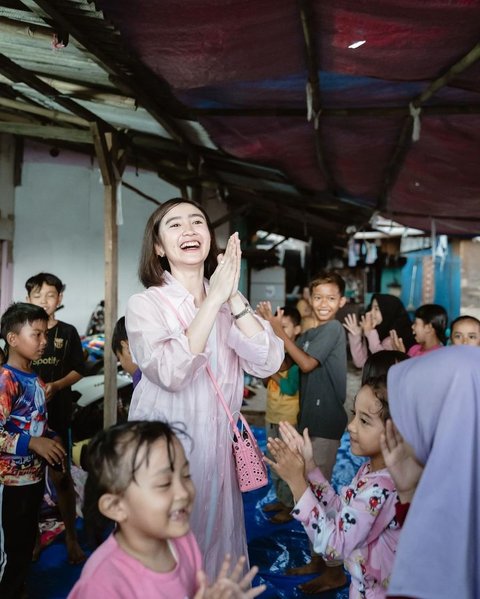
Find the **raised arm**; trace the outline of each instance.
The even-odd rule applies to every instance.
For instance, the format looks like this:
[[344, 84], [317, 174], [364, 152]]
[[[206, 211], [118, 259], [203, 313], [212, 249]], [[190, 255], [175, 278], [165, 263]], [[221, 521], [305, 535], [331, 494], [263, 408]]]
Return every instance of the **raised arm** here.
[[315, 369], [319, 364], [318, 360], [317, 360], [296, 346], [296, 344], [284, 333], [282, 326], [282, 321], [283, 311], [279, 308], [274, 316], [272, 312], [270, 302], [260, 302], [257, 308], [257, 312], [270, 323], [274, 332], [284, 343], [285, 350], [295, 362], [303, 373], [308, 373]]

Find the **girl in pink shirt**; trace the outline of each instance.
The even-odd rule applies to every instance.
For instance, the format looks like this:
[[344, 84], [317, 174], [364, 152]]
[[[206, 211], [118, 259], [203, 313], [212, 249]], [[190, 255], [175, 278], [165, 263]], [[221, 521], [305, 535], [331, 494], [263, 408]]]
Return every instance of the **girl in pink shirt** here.
[[[337, 493], [313, 461], [312, 445], [306, 428], [303, 437], [288, 423], [281, 423], [281, 434], [284, 440], [270, 438], [268, 446], [276, 462], [266, 459], [267, 463], [289, 484], [296, 503], [292, 515], [302, 523], [316, 552], [328, 560], [344, 560], [344, 565], [351, 575], [350, 599], [385, 599], [393, 564], [400, 531], [395, 516], [395, 505], [398, 499], [394, 483], [385, 465], [380, 444], [380, 440], [389, 414], [385, 376], [374, 379], [369, 379], [356, 395], [354, 417], [348, 426], [352, 454], [370, 458], [360, 468], [350, 484]], [[327, 581], [328, 571], [322, 575]]]
[[265, 585], [250, 589], [250, 584], [258, 569], [253, 568], [243, 577], [244, 559], [228, 575], [230, 559], [226, 558], [217, 580], [210, 587], [202, 570], [202, 558], [189, 522], [195, 491], [184, 450], [173, 429], [167, 423], [132, 421], [101, 432], [91, 441], [88, 451], [89, 474], [86, 487], [85, 518], [90, 528], [101, 530], [109, 522], [116, 522], [115, 530], [87, 561], [80, 578], [69, 595], [68, 599], [210, 599], [251, 599], [263, 592]]
[[440, 348], [446, 344], [446, 331], [448, 320], [447, 312], [443, 306], [436, 304], [424, 304], [417, 309], [415, 313], [415, 317], [412, 328], [416, 343], [407, 350], [404, 341], [393, 330], [391, 336], [394, 350], [406, 352], [409, 357], [416, 357]]

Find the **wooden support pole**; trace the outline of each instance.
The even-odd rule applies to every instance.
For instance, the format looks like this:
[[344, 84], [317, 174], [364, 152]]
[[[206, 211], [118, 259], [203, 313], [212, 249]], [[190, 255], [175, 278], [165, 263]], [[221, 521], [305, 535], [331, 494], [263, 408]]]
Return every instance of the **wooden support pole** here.
[[104, 357], [104, 427], [106, 428], [116, 423], [117, 417], [117, 360], [111, 347], [111, 341], [118, 314], [118, 236], [117, 213], [117, 194], [125, 164], [125, 150], [119, 146], [118, 140], [112, 133], [104, 131], [98, 124], [94, 123], [91, 128], [95, 148], [104, 185], [104, 249], [105, 271], [105, 334]]
[[104, 245], [105, 267], [105, 334], [104, 357], [104, 427], [106, 428], [116, 423], [117, 419], [117, 360], [111, 346], [111, 341], [118, 314], [118, 237], [117, 214], [117, 193], [118, 183], [114, 180], [111, 185], [105, 185], [104, 190]]
[[14, 204], [15, 168], [15, 140], [13, 136], [0, 134], [0, 187], [1, 191], [0, 198], [0, 313], [4, 312], [12, 300], [13, 292], [13, 250], [14, 218], [15, 208]]

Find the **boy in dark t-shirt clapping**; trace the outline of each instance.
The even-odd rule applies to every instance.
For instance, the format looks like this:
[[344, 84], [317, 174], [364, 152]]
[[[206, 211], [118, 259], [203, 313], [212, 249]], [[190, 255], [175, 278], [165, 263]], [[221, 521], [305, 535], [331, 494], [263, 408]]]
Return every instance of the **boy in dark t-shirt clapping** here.
[[[65, 286], [59, 278], [49, 273], [40, 273], [26, 280], [27, 302], [42, 307], [49, 316], [48, 325], [47, 346], [42, 356], [32, 362], [32, 367], [45, 384], [45, 392], [48, 405], [48, 424], [61, 438], [65, 447], [69, 449], [69, 432], [73, 403], [71, 386], [84, 376], [84, 360], [81, 342], [77, 330], [71, 325], [56, 319], [55, 312], [62, 302]], [[59, 510], [65, 525], [65, 535], [69, 562], [75, 564], [84, 561], [85, 555], [78, 543], [75, 526], [76, 512], [76, 501], [74, 487], [69, 468], [64, 473], [53, 470], [50, 474], [57, 491]]]

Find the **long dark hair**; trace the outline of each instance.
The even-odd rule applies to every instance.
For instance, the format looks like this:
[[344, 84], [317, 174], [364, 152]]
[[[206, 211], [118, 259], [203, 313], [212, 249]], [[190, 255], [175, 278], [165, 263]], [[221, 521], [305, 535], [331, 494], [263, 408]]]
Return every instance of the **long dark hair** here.
[[373, 295], [367, 311], [372, 309], [373, 300], [377, 301], [382, 317], [382, 322], [375, 327], [381, 341], [389, 336], [391, 329], [395, 330], [404, 343], [406, 350], [410, 349], [411, 346], [415, 344], [415, 340], [412, 330], [412, 323], [408, 314], [400, 299], [395, 296], [387, 294], [382, 294], [378, 293]]
[[178, 205], [185, 203], [190, 204], [200, 211], [205, 218], [210, 234], [211, 240], [209, 253], [205, 261], [204, 272], [206, 278], [210, 278], [217, 266], [217, 260], [218, 250], [215, 238], [215, 233], [211, 222], [205, 210], [197, 203], [189, 199], [177, 198], [173, 198], [164, 203], [152, 213], [147, 222], [141, 252], [138, 272], [140, 280], [145, 287], [156, 286], [161, 286], [164, 282], [164, 271], [170, 272], [170, 268], [166, 257], [161, 257], [156, 254], [155, 245], [160, 242], [159, 233], [159, 227], [160, 223], [166, 214], [173, 208]]

